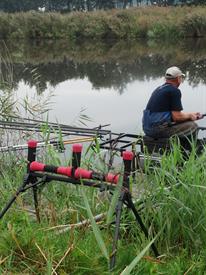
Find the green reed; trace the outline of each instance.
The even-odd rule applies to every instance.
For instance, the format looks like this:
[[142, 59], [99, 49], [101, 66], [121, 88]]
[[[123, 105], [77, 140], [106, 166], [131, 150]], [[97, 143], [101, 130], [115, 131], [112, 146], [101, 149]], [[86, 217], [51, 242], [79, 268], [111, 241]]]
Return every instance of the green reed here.
[[204, 153], [197, 158], [194, 147], [187, 161], [181, 158], [179, 147], [175, 146], [173, 154], [164, 157], [160, 167], [155, 167], [153, 171], [148, 173], [148, 179], [150, 183], [147, 188], [148, 188], [150, 194], [145, 201], [145, 213], [148, 213], [148, 220], [151, 213], [153, 217], [153, 222], [151, 225], [151, 231], [164, 226], [164, 233], [160, 238], [159, 244], [164, 246], [164, 250], [166, 249], [167, 253], [171, 253], [175, 251], [186, 249], [189, 255], [200, 250], [199, 249], [205, 245], [205, 237], [204, 239], [206, 225], [205, 210], [206, 189], [205, 182], [206, 173], [205, 173], [206, 157]]

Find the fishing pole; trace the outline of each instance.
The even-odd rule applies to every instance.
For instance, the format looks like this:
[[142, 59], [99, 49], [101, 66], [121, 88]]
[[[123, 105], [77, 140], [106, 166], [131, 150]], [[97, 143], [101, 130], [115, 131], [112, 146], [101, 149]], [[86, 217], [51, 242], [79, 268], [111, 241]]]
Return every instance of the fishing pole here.
[[[48, 128], [50, 132], [54, 132], [58, 130], [61, 130], [62, 133], [66, 133], [70, 132], [71, 134], [74, 133], [81, 133], [89, 135], [106, 135], [110, 133], [112, 131], [108, 130], [105, 130], [101, 129], [103, 126], [94, 128], [84, 128], [71, 126], [67, 126], [61, 127], [57, 125], [55, 125], [53, 126]], [[44, 125], [39, 125], [32, 123], [16, 122], [0, 121], [0, 128], [10, 130], [22, 130], [33, 131], [42, 132], [42, 126]], [[105, 125], [104, 126], [104, 127], [108, 126], [109, 124]]]
[[[87, 133], [83, 131], [71, 131], [61, 130], [61, 134], [64, 135], [68, 135], [83, 136], [81, 135], [87, 136], [91, 136], [89, 137], [96, 135], [100, 137], [107, 135], [107, 131], [106, 133], [102, 133], [102, 131], [99, 135], [99, 131], [95, 131], [91, 133]], [[41, 133], [42, 131], [42, 129], [36, 128], [30, 128], [32, 129], [27, 128], [11, 127], [0, 126], [0, 129], [9, 130], [27, 131], [30, 132], [37, 132]], [[50, 129], [49, 128], [49, 132], [51, 133], [55, 133], [58, 131]]]
[[[54, 127], [62, 128], [60, 129], [68, 128], [72, 129], [72, 128], [76, 129], [76, 128], [80, 129], [79, 127], [69, 125], [65, 124], [57, 123], [46, 121], [34, 119], [22, 117], [21, 118], [17, 116], [7, 116], [1, 115], [4, 117], [8, 118], [12, 118], [22, 120], [37, 122], [34, 124], [35, 123], [30, 124], [32, 123], [16, 122], [15, 120], [14, 124], [15, 123], [27, 126], [29, 127], [29, 126], [33, 127], [34, 125], [39, 127], [41, 127], [37, 125], [40, 124], [42, 127], [42, 124], [46, 126], [48, 125], [48, 126], [52, 125]], [[110, 126], [110, 124], [106, 124], [104, 125], [100, 125], [93, 128], [91, 129], [96, 130], [94, 129], [99, 130], [104, 127]], [[4, 121], [0, 120], [0, 124], [5, 124], [5, 122], [12, 123], [12, 121]], [[85, 129], [86, 128], [81, 128], [81, 129]], [[39, 124], [36, 124], [37, 123]]]
[[[45, 146], [49, 145], [58, 146], [71, 144], [78, 143], [89, 142], [94, 141], [96, 137], [82, 137], [78, 138], [75, 138], [66, 140], [61, 142], [59, 141], [55, 141], [41, 142], [37, 142], [37, 148], [45, 147]], [[3, 152], [14, 151], [28, 149], [28, 144], [24, 144], [20, 145], [8, 146], [0, 147], [0, 152]]]
[[18, 119], [20, 120], [31, 121], [43, 124], [45, 123], [46, 124], [55, 125], [64, 126], [68, 126], [67, 124], [63, 124], [52, 122], [40, 120], [28, 118], [23, 117], [13, 116], [9, 115], [11, 116], [5, 115], [7, 116], [2, 115], [2, 117], [9, 118]]
[[[63, 131], [72, 131], [76, 132], [89, 133], [96, 134], [97, 132], [101, 134], [107, 134], [111, 131], [109, 130], [103, 130], [100, 128], [108, 126], [110, 124], [106, 124], [108, 125], [101, 126], [94, 128], [84, 128], [72, 126], [68, 126], [60, 127], [60, 125], [55, 125], [48, 129], [60, 130], [59, 129]], [[10, 122], [0, 121], [0, 125], [12, 128], [13, 127], [15, 127], [15, 129], [19, 129], [18, 128], [22, 130], [24, 128], [38, 129], [42, 130], [42, 126], [45, 126], [43, 125], [39, 125], [30, 123], [26, 123], [20, 122], [22, 123], [16, 122]]]
[[[56, 146], [61, 146], [63, 142], [63, 145], [71, 144], [81, 142], [87, 142], [94, 141], [94, 140], [99, 137], [91, 134], [88, 135], [84, 133], [84, 136], [82, 136], [82, 133], [73, 133], [73, 135], [77, 136], [81, 136], [78, 138], [73, 138], [62, 142], [54, 140], [55, 138], [51, 139], [48, 141], [47, 142], [43, 141], [38, 141], [38, 147], [43, 147], [49, 144]], [[26, 144], [22, 144], [24, 145], [15, 145], [0, 147], [0, 152], [5, 152], [12, 151], [23, 150], [28, 148], [28, 145]], [[100, 125], [92, 129], [95, 130], [99, 130], [103, 127], [106, 127], [110, 125], [111, 124], [108, 124], [104, 125]], [[15, 129], [20, 130], [20, 129], [24, 130], [23, 128], [19, 128], [11, 127], [13, 128], [6, 127], [7, 128], [6, 129], [11, 130], [11, 129], [14, 130]], [[33, 131], [35, 130], [33, 129], [29, 129], [27, 128], [28, 131]], [[34, 131], [40, 131], [38, 128]], [[69, 134], [67, 133], [66, 133], [67, 135], [71, 135], [71, 131]], [[4, 129], [6, 128], [4, 126], [3, 130]], [[1, 125], [0, 127], [1, 129]]]

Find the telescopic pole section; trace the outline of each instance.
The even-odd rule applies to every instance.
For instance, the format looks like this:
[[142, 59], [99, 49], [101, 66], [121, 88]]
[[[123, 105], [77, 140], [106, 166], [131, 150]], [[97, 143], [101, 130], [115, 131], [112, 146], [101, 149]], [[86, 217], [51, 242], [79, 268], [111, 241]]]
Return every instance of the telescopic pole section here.
[[[27, 168], [27, 172], [29, 175], [30, 171], [30, 165], [32, 162], [36, 160], [36, 155], [37, 141], [33, 140], [29, 140], [28, 143], [28, 153], [27, 162], [28, 160]], [[38, 206], [38, 188], [37, 186], [33, 186], [32, 188], [33, 190], [33, 194], [35, 210], [37, 219], [37, 220], [40, 224], [39, 204]], [[36, 177], [32, 177], [31, 179], [30, 177], [30, 181], [33, 185], [37, 180], [37, 178]]]
[[110, 270], [112, 270], [114, 268], [116, 260], [117, 247], [117, 243], [119, 238], [120, 226], [120, 222], [122, 210], [122, 208], [127, 192], [129, 192], [129, 176], [131, 172], [131, 165], [133, 157], [133, 153], [129, 151], [124, 151], [123, 154], [124, 169], [123, 182], [123, 187], [120, 194], [118, 202], [116, 208], [116, 215], [115, 226], [115, 230], [112, 248], [112, 252], [110, 260]]

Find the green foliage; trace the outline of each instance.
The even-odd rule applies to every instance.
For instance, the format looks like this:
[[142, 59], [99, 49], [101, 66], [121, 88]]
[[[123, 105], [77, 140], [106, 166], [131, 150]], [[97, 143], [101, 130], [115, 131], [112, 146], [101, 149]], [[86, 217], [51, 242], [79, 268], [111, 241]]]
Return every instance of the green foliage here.
[[182, 8], [178, 7], [148, 7], [146, 8], [140, 8], [125, 10], [100, 11], [83, 13], [81, 12], [74, 12], [69, 14], [51, 13], [53, 12], [44, 13], [32, 11], [25, 13], [24, 12], [12, 14], [1, 13], [0, 20], [0, 37], [5, 39], [18, 38], [34, 38], [39, 39], [44, 38], [51, 39], [64, 38], [74, 40], [82, 38], [99, 39], [111, 38], [114, 39], [135, 39], [139, 37], [159, 38], [168, 37], [166, 38], [184, 37], [205, 36], [205, 7], [186, 7]]
[[182, 34], [186, 37], [205, 37], [206, 33], [206, 18], [204, 13], [200, 11], [201, 12], [186, 15], [182, 22], [181, 26], [181, 30]]
[[[157, 167], [153, 170], [150, 173], [152, 184], [148, 187], [149, 197], [147, 196], [145, 203], [145, 213], [149, 213], [148, 216], [153, 215], [153, 223], [151, 226], [151, 230], [161, 227], [165, 224], [164, 232], [160, 238], [159, 244], [163, 245], [168, 254], [183, 249], [183, 248], [187, 250], [189, 255], [194, 252], [198, 254], [199, 247], [205, 246], [205, 229], [206, 222], [204, 209], [205, 209], [206, 194], [205, 177], [205, 154], [197, 158], [195, 154], [195, 150], [193, 150], [186, 162], [180, 158], [178, 146], [176, 147], [173, 154], [165, 157], [161, 164], [161, 167]], [[155, 202], [156, 207], [153, 206]]]
[[[200, 157], [196, 156], [194, 143], [191, 152], [187, 160], [182, 156], [179, 145], [174, 143], [172, 154], [164, 155], [159, 166], [146, 163], [145, 174], [136, 173], [136, 178], [131, 179], [133, 189], [141, 190], [141, 198], [133, 196], [134, 202], [137, 198], [136, 206], [144, 222], [149, 229], [150, 240], [146, 240], [143, 233], [136, 224], [132, 213], [124, 210], [121, 217], [120, 236], [118, 243], [117, 264], [113, 274], [175, 274], [183, 274], [190, 271], [199, 274], [204, 274], [205, 268], [205, 253], [204, 248], [206, 244], [205, 232], [206, 228], [206, 168], [206, 158], [205, 151]], [[114, 197], [104, 196], [96, 189], [59, 182], [50, 182], [38, 188], [40, 208], [41, 224], [36, 223], [33, 206], [32, 190], [28, 190], [19, 197], [0, 222], [0, 273], [56, 274], [109, 274], [108, 267], [108, 261], [114, 230], [114, 225], [105, 226], [105, 219], [97, 225], [93, 217], [100, 213], [107, 213], [107, 222], [111, 222], [120, 189], [114, 191]], [[5, 158], [1, 158], [0, 166], [1, 170], [0, 191], [1, 196], [0, 209], [4, 206], [15, 191], [22, 183], [23, 177], [26, 171], [26, 164], [23, 158], [18, 160], [10, 155]], [[100, 149], [96, 140], [97, 148], [91, 154], [87, 151], [83, 158], [82, 166], [88, 163], [92, 167], [92, 161], [96, 164], [95, 154], [100, 154]], [[62, 165], [62, 160], [55, 151], [49, 151], [45, 157], [48, 164]], [[145, 253], [152, 255], [149, 249], [153, 241], [158, 246], [161, 256], [159, 261]], [[87, 225], [79, 227], [73, 225], [89, 218], [92, 226]], [[119, 186], [120, 188], [123, 180], [120, 179]]]

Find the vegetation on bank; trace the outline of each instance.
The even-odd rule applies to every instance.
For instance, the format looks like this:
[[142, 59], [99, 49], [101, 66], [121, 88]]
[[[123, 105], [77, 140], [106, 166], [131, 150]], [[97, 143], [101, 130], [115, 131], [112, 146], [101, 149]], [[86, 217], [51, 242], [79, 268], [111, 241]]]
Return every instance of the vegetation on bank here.
[[[41, 224], [37, 223], [33, 210], [33, 203], [32, 192], [28, 190], [20, 196], [15, 203], [0, 222], [0, 274], [6, 274], [10, 273], [49, 274], [120, 274], [147, 245], [148, 241], [134, 221], [132, 213], [122, 214], [120, 239], [118, 243], [117, 263], [115, 269], [112, 273], [108, 272], [108, 261], [101, 249], [101, 245], [97, 243], [96, 235], [102, 240], [108, 255], [111, 251], [111, 245], [115, 226], [107, 224], [108, 212], [111, 206], [111, 195], [100, 192], [96, 189], [57, 182], [50, 182], [40, 188], [40, 201]], [[194, 150], [187, 162], [183, 160], [178, 147], [174, 147], [173, 153], [169, 156], [163, 158], [161, 165], [149, 169], [150, 164], [149, 159], [145, 164], [145, 174], [137, 173], [135, 179], [131, 180], [133, 198], [144, 222], [149, 229], [151, 239], [157, 235], [155, 242], [161, 255], [159, 262], [154, 258], [151, 250], [147, 251], [145, 255], [132, 270], [131, 274], [203, 274], [205, 270], [206, 218], [206, 177], [205, 168], [206, 158], [205, 154], [196, 159]], [[17, 161], [15, 156], [11, 155], [1, 163], [1, 176], [0, 185], [1, 195], [0, 208], [3, 208], [17, 188], [21, 185], [26, 169], [26, 161], [22, 158]], [[88, 206], [94, 216], [104, 212], [106, 216], [99, 224], [71, 228], [64, 226], [78, 223], [82, 220], [88, 219]], [[68, 158], [60, 160], [53, 150], [48, 150], [45, 158], [38, 155], [38, 159], [54, 165], [68, 165]], [[84, 156], [83, 166], [102, 171], [103, 167], [98, 166], [98, 154], [91, 153]], [[141, 192], [141, 197], [137, 198], [137, 193]]]
[[136, 8], [125, 10], [97, 11], [95, 12], [75, 12], [68, 14], [32, 12], [8, 14], [6, 13], [0, 13], [0, 37], [4, 39], [23, 38], [35, 38], [39, 39], [44, 38], [50, 39], [64, 38], [72, 40], [79, 39], [130, 39], [135, 39], [139, 37], [152, 38], [161, 38], [200, 37], [206, 36], [206, 6], [195, 7], [152, 7]]

